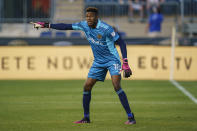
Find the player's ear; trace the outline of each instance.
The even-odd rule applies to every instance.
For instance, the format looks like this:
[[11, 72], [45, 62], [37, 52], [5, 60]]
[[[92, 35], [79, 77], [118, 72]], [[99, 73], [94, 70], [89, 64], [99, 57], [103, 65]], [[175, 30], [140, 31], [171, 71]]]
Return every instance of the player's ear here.
[[98, 15], [94, 16], [97, 18], [95, 19], [98, 19]]

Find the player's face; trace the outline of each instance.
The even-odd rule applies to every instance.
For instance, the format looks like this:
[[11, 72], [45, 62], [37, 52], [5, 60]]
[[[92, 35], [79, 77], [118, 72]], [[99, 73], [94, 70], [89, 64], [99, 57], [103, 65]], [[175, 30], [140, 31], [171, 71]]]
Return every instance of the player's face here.
[[98, 16], [93, 12], [86, 12], [86, 20], [88, 24], [89, 27], [95, 28], [97, 24], [98, 18]]

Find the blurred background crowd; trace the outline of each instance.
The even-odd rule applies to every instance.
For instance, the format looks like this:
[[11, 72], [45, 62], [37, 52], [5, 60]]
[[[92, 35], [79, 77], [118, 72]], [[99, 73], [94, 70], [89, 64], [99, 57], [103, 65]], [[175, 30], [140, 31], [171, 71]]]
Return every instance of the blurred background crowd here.
[[141, 44], [167, 45], [171, 44], [172, 27], [176, 27], [177, 35], [177, 44], [180, 45], [197, 46], [197, 0], [0, 0], [0, 45], [87, 45], [88, 43], [84, 38], [83, 32], [77, 31], [60, 31], [44, 29], [36, 30], [29, 23], [32, 21], [41, 21], [53, 23], [71, 23], [80, 21], [85, 19], [85, 8], [92, 6], [99, 8], [99, 14], [100, 18], [109, 24], [117, 28], [119, 32], [128, 44]]

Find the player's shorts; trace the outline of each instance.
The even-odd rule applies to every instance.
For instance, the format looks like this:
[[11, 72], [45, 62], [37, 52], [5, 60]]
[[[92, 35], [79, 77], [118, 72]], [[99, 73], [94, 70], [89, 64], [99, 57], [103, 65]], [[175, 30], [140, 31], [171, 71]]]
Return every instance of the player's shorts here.
[[88, 78], [97, 79], [99, 81], [104, 81], [108, 70], [109, 70], [111, 76], [116, 75], [122, 75], [120, 74], [121, 68], [121, 62], [119, 61], [111, 61], [107, 63], [103, 64], [97, 63], [94, 61], [90, 69], [88, 74]]

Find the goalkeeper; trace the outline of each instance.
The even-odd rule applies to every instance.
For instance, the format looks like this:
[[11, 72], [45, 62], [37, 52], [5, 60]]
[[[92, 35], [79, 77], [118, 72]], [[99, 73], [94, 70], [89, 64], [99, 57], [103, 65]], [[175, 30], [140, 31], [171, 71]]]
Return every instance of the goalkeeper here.
[[[83, 119], [80, 120], [73, 123], [90, 123], [90, 111], [91, 91], [93, 87], [97, 81], [104, 81], [108, 70], [109, 70], [114, 88], [119, 97], [120, 101], [126, 112], [128, 117], [128, 120], [124, 123], [127, 124], [135, 124], [136, 122], [134, 116], [134, 115], [131, 111], [127, 97], [120, 84], [121, 78], [121, 70], [123, 70], [124, 72], [124, 77], [130, 77], [132, 74], [131, 70], [128, 64], [126, 44], [125, 43], [114, 29], [109, 25], [99, 19], [98, 18], [98, 9], [93, 7], [88, 7], [86, 10], [86, 20], [78, 23], [68, 24], [58, 23], [60, 24], [51, 24], [43, 22], [39, 22], [33, 23], [35, 28], [50, 28], [60, 30], [80, 30], [84, 32], [91, 46], [94, 57], [94, 60], [92, 65], [89, 71], [87, 79], [84, 85], [83, 98], [83, 103], [84, 115]], [[123, 59], [123, 64], [121, 69], [121, 65], [120, 58], [114, 43], [117, 43], [120, 47]]]

